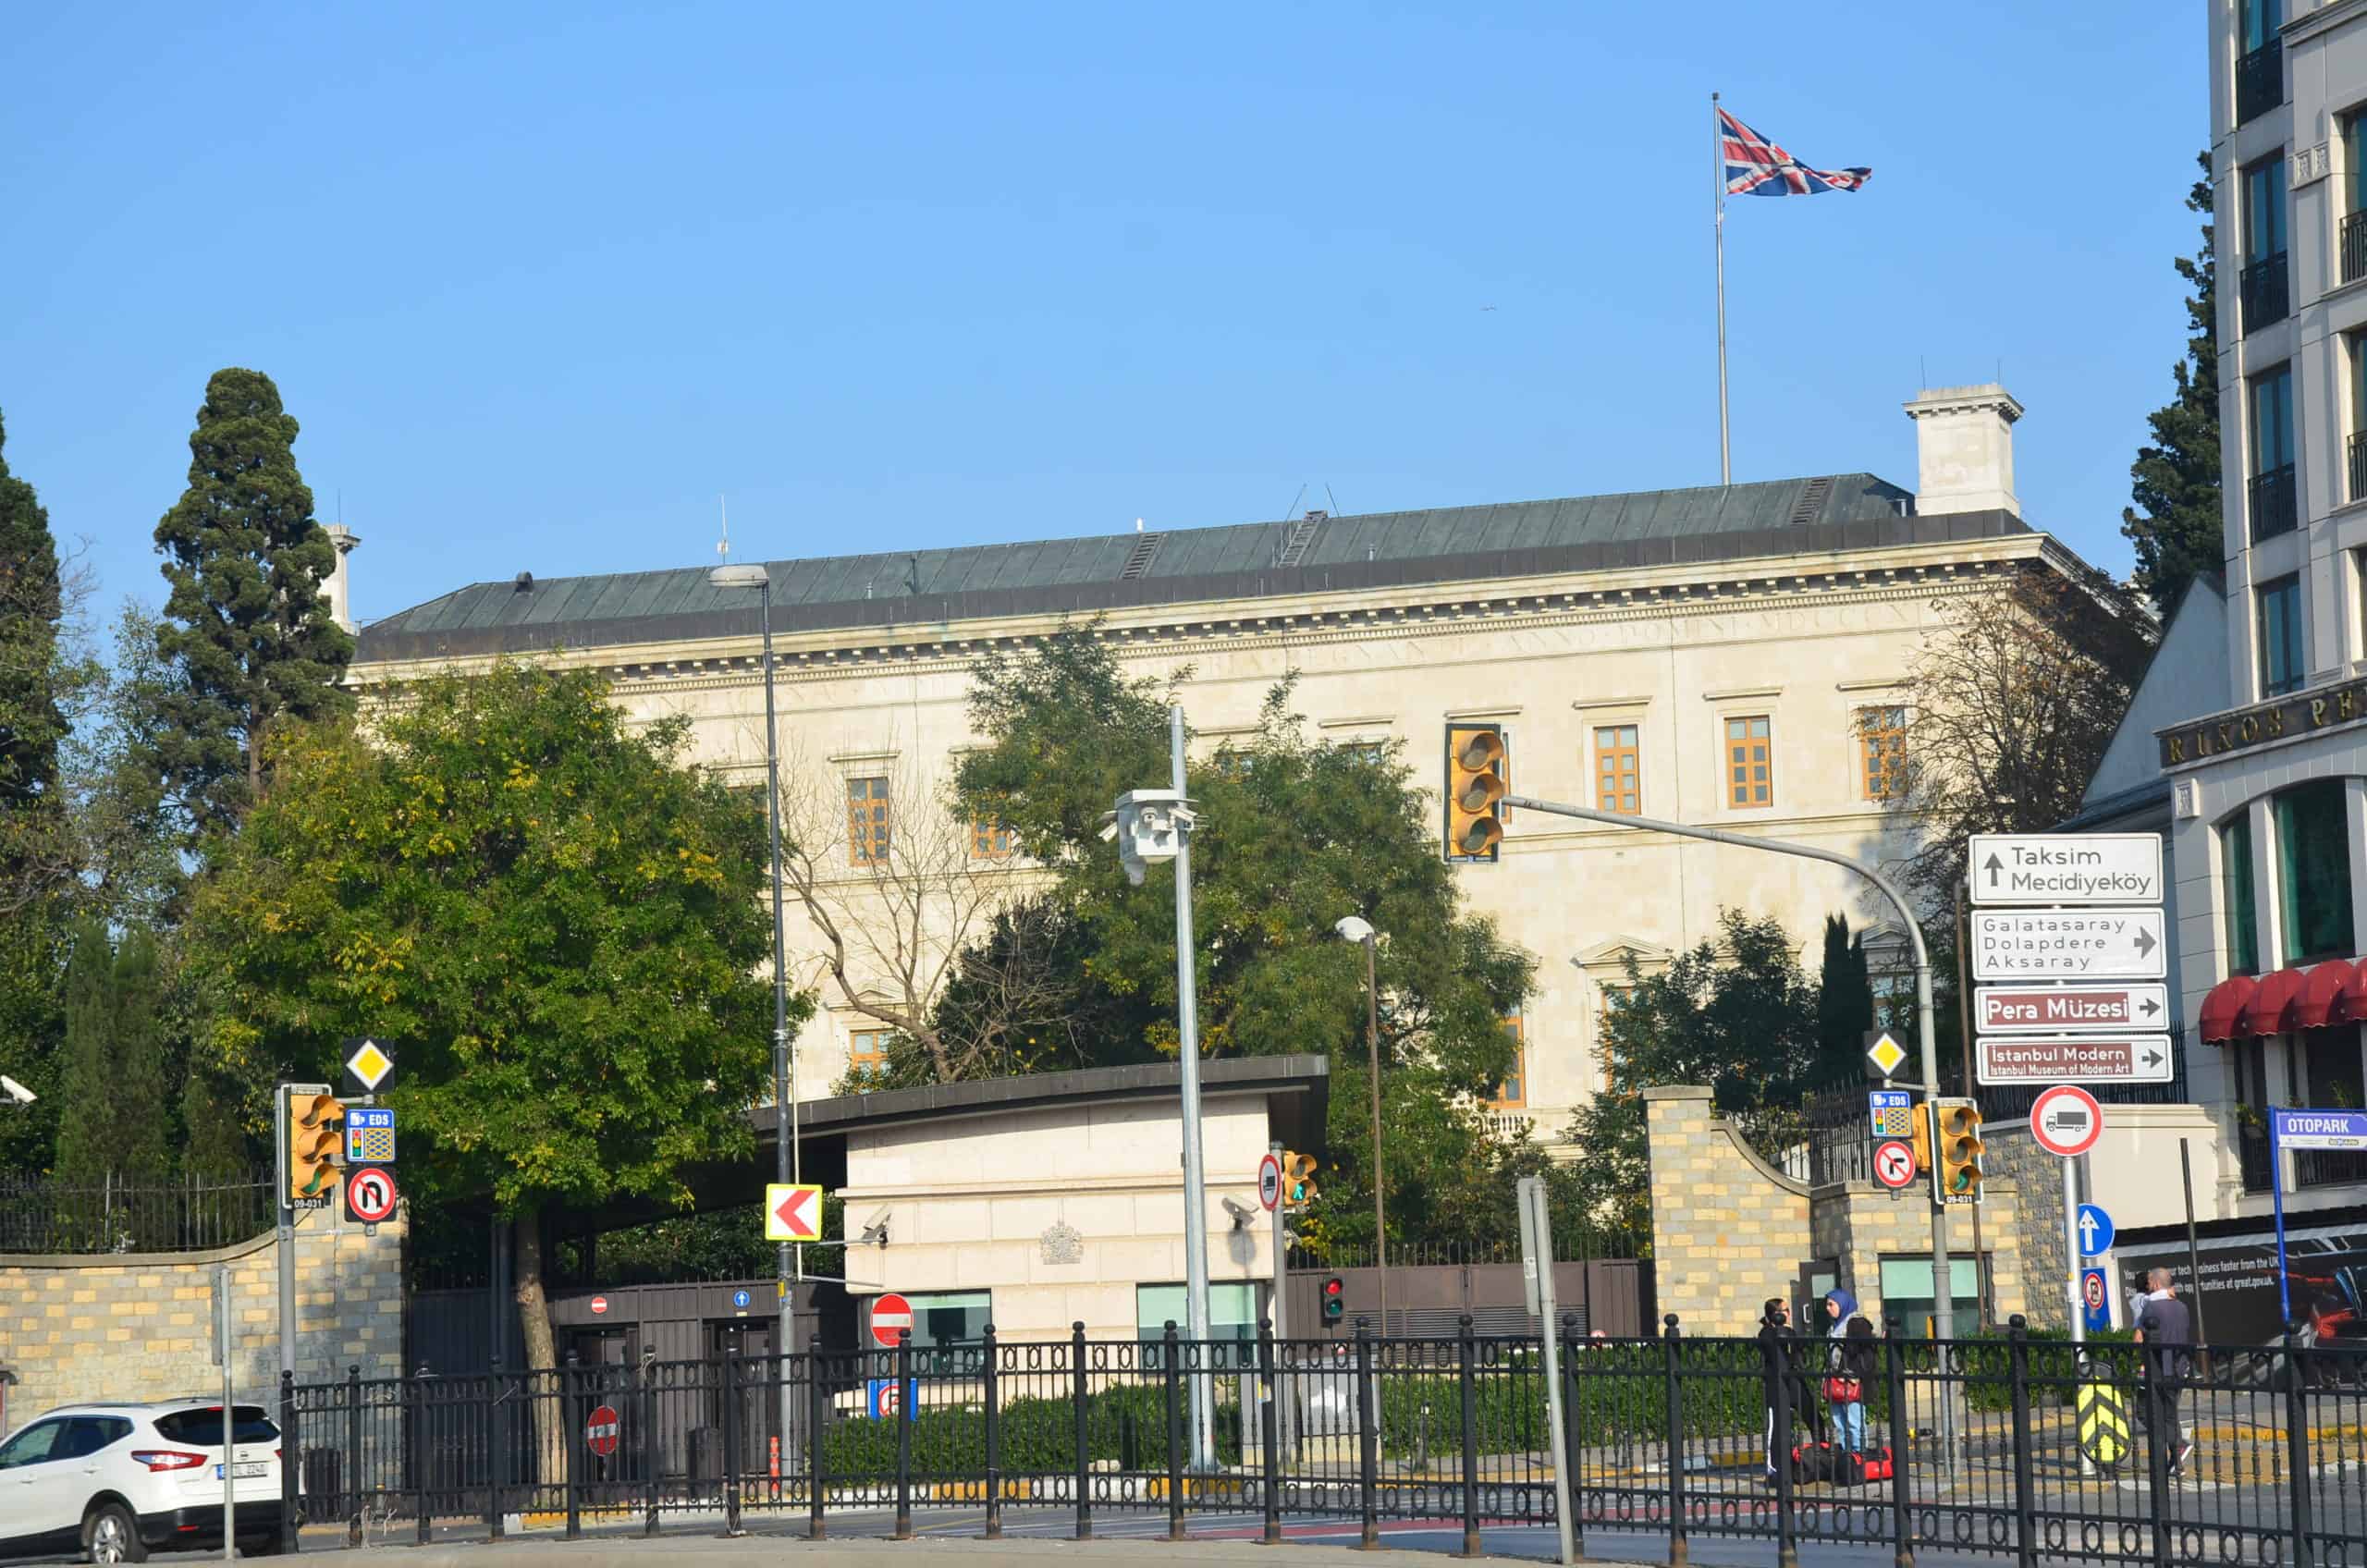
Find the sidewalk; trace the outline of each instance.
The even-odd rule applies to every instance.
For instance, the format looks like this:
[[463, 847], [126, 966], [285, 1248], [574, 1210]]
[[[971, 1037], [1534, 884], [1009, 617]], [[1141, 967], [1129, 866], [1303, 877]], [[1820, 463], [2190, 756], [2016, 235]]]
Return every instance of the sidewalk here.
[[[386, 1546], [350, 1555], [382, 1558], [399, 1552], [401, 1568], [474, 1568], [497, 1564], [535, 1565], [539, 1568], [574, 1568], [578, 1564], [641, 1563], [691, 1558], [723, 1568], [728, 1564], [791, 1562], [819, 1565], [874, 1565], [911, 1561], [1039, 1562], [1050, 1561], [1156, 1564], [1162, 1568], [1218, 1568], [1221, 1565], [1263, 1564], [1268, 1568], [1346, 1568], [1375, 1563], [1377, 1554], [1343, 1547], [1290, 1543], [1284, 1555], [1254, 1540], [1114, 1539], [1080, 1542], [1044, 1536], [988, 1541], [971, 1537], [920, 1537], [913, 1540], [852, 1539], [812, 1542], [797, 1535], [770, 1531], [729, 1539], [712, 1536], [675, 1536], [655, 1538], [517, 1539], [455, 1546]], [[1436, 1549], [1427, 1551], [1390, 1551], [1388, 1557], [1405, 1562], [1439, 1555]]]

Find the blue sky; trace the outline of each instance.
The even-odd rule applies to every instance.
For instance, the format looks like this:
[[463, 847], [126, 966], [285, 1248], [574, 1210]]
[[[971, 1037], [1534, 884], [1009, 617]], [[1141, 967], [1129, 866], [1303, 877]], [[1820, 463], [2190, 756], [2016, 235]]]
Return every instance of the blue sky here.
[[162, 599], [151, 532], [185, 483], [187, 435], [208, 373], [228, 363], [271, 373], [304, 428], [297, 454], [321, 508], [362, 532], [355, 607], [367, 619], [478, 579], [709, 563], [722, 493], [742, 559], [1276, 518], [1296, 496], [1348, 512], [1715, 482], [1709, 92], [1811, 165], [1874, 166], [1865, 192], [1731, 205], [1727, 265], [1737, 479], [1864, 469], [1913, 484], [1913, 435], [1898, 406], [1919, 386], [2003, 378], [2029, 408], [2017, 445], [2025, 515], [2118, 571], [2128, 466], [2183, 344], [2174, 255], [2192, 251], [2196, 220], [2180, 206], [2207, 122], [2201, 6], [2149, 0], [1618, 6], [1568, 0], [1554, 6], [516, 6], [47, 7], [11, 18], [9, 90], [0, 96], [0, 397], [11, 468], [39, 487], [61, 537], [86, 539], [106, 598]]

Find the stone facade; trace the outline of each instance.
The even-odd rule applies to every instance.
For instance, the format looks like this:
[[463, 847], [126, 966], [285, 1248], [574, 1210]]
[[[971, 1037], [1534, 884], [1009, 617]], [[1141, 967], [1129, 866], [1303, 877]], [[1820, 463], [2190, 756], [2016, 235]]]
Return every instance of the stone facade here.
[[[1771, 1295], [1796, 1301], [1812, 1275], [1829, 1273], [1858, 1298], [1863, 1313], [1879, 1323], [1883, 1314], [1880, 1263], [1885, 1256], [1928, 1257], [1931, 1248], [1929, 1200], [1920, 1186], [1893, 1194], [1872, 1183], [1829, 1183], [1813, 1190], [1768, 1165], [1728, 1122], [1713, 1115], [1709, 1087], [1673, 1085], [1644, 1090], [1648, 1115], [1657, 1289], [1661, 1308], [1693, 1334], [1750, 1334]], [[1981, 1251], [1989, 1257], [1992, 1306], [1996, 1321], [2029, 1309], [2019, 1185], [1993, 1163], [1982, 1216]], [[1951, 1255], [1969, 1256], [1974, 1245], [1969, 1216], [1961, 1210], [1951, 1216]], [[2064, 1308], [2059, 1292], [2054, 1305], [2058, 1324]]]
[[[220, 1390], [221, 1372], [213, 1363], [213, 1268], [231, 1265], [234, 1297], [233, 1388], [237, 1395], [276, 1404], [278, 1366], [277, 1255], [273, 1234], [210, 1252], [136, 1255], [0, 1256], [0, 1366], [18, 1378], [6, 1404], [8, 1423], [18, 1427], [56, 1404], [91, 1400], [144, 1401]], [[369, 1378], [399, 1374], [403, 1342], [402, 1219], [380, 1226], [372, 1237], [322, 1211], [309, 1211], [297, 1228], [298, 1380], [339, 1379], [354, 1365]]]

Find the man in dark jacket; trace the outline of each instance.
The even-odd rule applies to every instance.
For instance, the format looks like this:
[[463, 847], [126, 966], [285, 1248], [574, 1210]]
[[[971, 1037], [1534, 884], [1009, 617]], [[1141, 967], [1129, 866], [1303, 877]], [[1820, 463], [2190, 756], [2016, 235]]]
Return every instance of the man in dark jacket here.
[[2149, 1297], [2133, 1338], [2144, 1347], [2148, 1387], [2152, 1395], [2149, 1415], [2157, 1441], [2165, 1446], [2171, 1474], [2179, 1473], [2192, 1452], [2192, 1443], [2183, 1436], [2178, 1406], [2182, 1380], [2189, 1375], [2194, 1339], [2191, 1316], [2185, 1303], [2177, 1297], [2168, 1269], [2157, 1268], [2148, 1275]]
[[[1776, 1480], [1775, 1466], [1788, 1458], [1793, 1429], [1804, 1424], [1813, 1430], [1817, 1415], [1814, 1396], [1802, 1362], [1799, 1336], [1791, 1324], [1789, 1309], [1780, 1298], [1766, 1298], [1758, 1333], [1762, 1348], [1762, 1391], [1765, 1407], [1767, 1481]], [[1776, 1420], [1780, 1379], [1787, 1380], [1790, 1427], [1779, 1434]]]

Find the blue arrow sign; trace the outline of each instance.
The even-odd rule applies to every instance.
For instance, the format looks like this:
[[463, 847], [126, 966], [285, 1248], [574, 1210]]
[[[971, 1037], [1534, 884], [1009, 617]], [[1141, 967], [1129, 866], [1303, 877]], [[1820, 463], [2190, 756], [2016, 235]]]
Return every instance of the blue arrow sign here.
[[2081, 1256], [2088, 1257], [2100, 1256], [2112, 1246], [2116, 1234], [2116, 1227], [2108, 1213], [2096, 1204], [2082, 1204], [2078, 1207], [2075, 1222]]
[[735, 1308], [744, 1310], [749, 1306], [751, 1298], [750, 1293], [746, 1289], [741, 1289], [734, 1292], [732, 1299], [732, 1304]]

